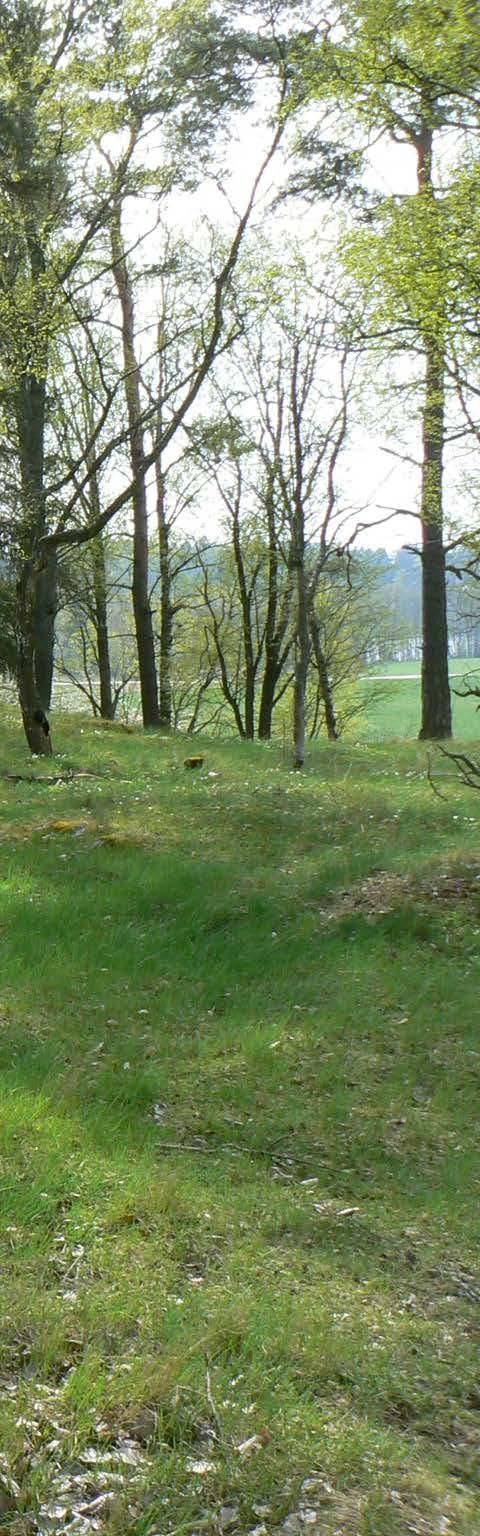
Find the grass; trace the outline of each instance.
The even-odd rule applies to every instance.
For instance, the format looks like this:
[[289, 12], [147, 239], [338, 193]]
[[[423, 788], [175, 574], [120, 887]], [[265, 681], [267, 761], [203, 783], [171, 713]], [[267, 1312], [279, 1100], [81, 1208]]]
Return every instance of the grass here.
[[[352, 721], [349, 734], [356, 740], [381, 742], [388, 738], [413, 739], [418, 735], [420, 720], [420, 664], [416, 662], [394, 662], [370, 668], [369, 677], [359, 685], [360, 695], [365, 701], [365, 711]], [[452, 659], [450, 663], [450, 677], [452, 688], [452, 710], [455, 735], [468, 740], [480, 736], [480, 723], [477, 701], [473, 698], [461, 698], [455, 690], [460, 687], [465, 676], [474, 677], [480, 684], [480, 663], [476, 660]]]
[[[17, 1535], [104, 1530], [128, 1536], [204, 1531], [349, 1533], [353, 1536], [405, 1536], [411, 1532], [468, 1536], [480, 1526], [478, 1333], [480, 1289], [475, 1273], [478, 1232], [478, 939], [480, 920], [478, 805], [442, 760], [437, 769], [441, 800], [426, 781], [426, 751], [417, 745], [316, 748], [311, 771], [293, 776], [276, 748], [205, 742], [202, 771], [184, 772], [182, 742], [96, 730], [90, 722], [62, 720], [56, 730], [61, 755], [34, 773], [81, 768], [86, 776], [52, 784], [0, 781], [1, 999], [0, 1153], [2, 1304], [0, 1327], [0, 1528]], [[17, 724], [7, 710], [2, 720], [1, 770], [30, 772]]]

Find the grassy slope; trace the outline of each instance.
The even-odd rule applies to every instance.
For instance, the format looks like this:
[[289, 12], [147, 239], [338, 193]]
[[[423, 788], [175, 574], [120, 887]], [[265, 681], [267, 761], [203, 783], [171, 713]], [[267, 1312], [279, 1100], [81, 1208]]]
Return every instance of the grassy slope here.
[[[109, 1493], [109, 1532], [275, 1531], [290, 1514], [288, 1529], [387, 1536], [448, 1531], [467, 1536], [480, 1527], [478, 1484], [478, 1284], [474, 1278], [478, 1183], [478, 941], [480, 906], [477, 801], [442, 772], [446, 801], [435, 798], [425, 779], [425, 753], [418, 747], [317, 750], [317, 772], [293, 777], [274, 750], [208, 743], [202, 773], [185, 773], [182, 746], [65, 722], [56, 734], [69, 761], [100, 774], [56, 786], [0, 783], [1, 1124], [2, 1268], [0, 1466], [17, 1484], [0, 1486], [0, 1528], [16, 1533], [103, 1530]], [[431, 888], [453, 859], [473, 882], [468, 899], [403, 894], [394, 904], [380, 893], [356, 906], [352, 894], [373, 871], [416, 871]], [[18, 727], [5, 720], [1, 767], [28, 771]]]

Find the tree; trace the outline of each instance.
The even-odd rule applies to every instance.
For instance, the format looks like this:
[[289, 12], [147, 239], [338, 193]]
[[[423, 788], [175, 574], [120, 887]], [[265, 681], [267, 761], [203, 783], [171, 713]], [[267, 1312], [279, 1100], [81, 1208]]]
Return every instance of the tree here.
[[[323, 676], [326, 712], [334, 734], [333, 704], [328, 695], [328, 671], [321, 653], [321, 637], [315, 614], [315, 600], [321, 575], [346, 535], [346, 514], [339, 499], [337, 479], [340, 458], [347, 438], [349, 401], [354, 384], [355, 364], [345, 319], [341, 321], [326, 293], [318, 291], [316, 276], [299, 250], [294, 250], [280, 277], [272, 317], [268, 317], [259, 343], [249, 345], [249, 358], [254, 374], [262, 426], [262, 452], [267, 474], [267, 488], [278, 497], [282, 512], [284, 557], [288, 573], [288, 603], [293, 641], [293, 717], [294, 767], [302, 769], [305, 756], [307, 682], [313, 643], [316, 662]], [[276, 567], [269, 595], [276, 597]]]
[[[195, 425], [191, 436], [222, 506], [229, 549], [222, 545], [214, 559], [202, 557], [203, 598], [208, 614], [207, 626], [225, 700], [241, 736], [269, 738], [274, 707], [291, 681], [293, 685], [295, 764], [302, 767], [305, 751], [307, 679], [313, 652], [323, 680], [325, 706], [332, 736], [335, 731], [328, 675], [314, 603], [321, 575], [337, 550], [342, 528], [346, 537], [346, 518], [339, 501], [337, 479], [338, 464], [347, 433], [347, 409], [355, 372], [346, 328], [342, 336], [332, 303], [317, 292], [312, 272], [298, 250], [292, 250], [282, 270], [270, 251], [262, 264], [257, 249], [245, 259], [235, 297], [244, 332], [214, 393], [215, 416]], [[255, 302], [250, 309], [252, 266], [255, 270]]]
[[[20, 510], [12, 542], [17, 568], [18, 688], [25, 730], [32, 752], [51, 752], [51, 738], [39, 688], [40, 625], [51, 596], [55, 550], [95, 538], [119, 510], [131, 500], [148, 468], [155, 462], [156, 446], [87, 527], [76, 524], [78, 496], [123, 440], [131, 440], [132, 424], [127, 423], [107, 448], [96, 443], [110, 405], [102, 401], [87, 453], [60, 482], [49, 459], [49, 403], [53, 382], [54, 342], [78, 316], [79, 295], [89, 290], [93, 301], [92, 252], [97, 240], [97, 258], [106, 270], [102, 234], [123, 190], [117, 178], [115, 197], [97, 162], [92, 176], [88, 154], [106, 132], [121, 134], [129, 123], [169, 119], [164, 133], [170, 137], [169, 167], [176, 166], [175, 151], [191, 117], [195, 98], [198, 136], [202, 135], [202, 90], [214, 69], [218, 104], [229, 105], [234, 82], [243, 83], [232, 28], [209, 4], [173, 3], [156, 14], [139, 4], [127, 27], [120, 4], [82, 6], [73, 0], [65, 16], [59, 5], [14, 0], [0, 12], [0, 37], [4, 90], [0, 114], [0, 207], [4, 236], [0, 265], [0, 356], [5, 407], [11, 420]], [[283, 134], [283, 113], [279, 113], [244, 211], [239, 217], [212, 280], [203, 318], [202, 345], [191, 360], [161, 440], [163, 452], [192, 406], [219, 346], [229, 285], [262, 176]], [[281, 56], [275, 66], [282, 104], [287, 90]]]
[[131, 577], [131, 559], [124, 540], [103, 533], [86, 545], [84, 550], [73, 558], [61, 560], [59, 572], [59, 615], [57, 629], [57, 672], [87, 699], [95, 716], [107, 720], [113, 720], [130, 684], [138, 676], [128, 583]]
[[[365, 290], [373, 282], [381, 304], [371, 326], [378, 338], [383, 317], [384, 335], [395, 338], [395, 347], [422, 354], [424, 367], [421, 431], [423, 444], [420, 503], [423, 616], [422, 711], [421, 737], [451, 735], [447, 624], [443, 492], [443, 458], [445, 442], [445, 386], [448, 349], [458, 313], [454, 273], [449, 257], [444, 194], [439, 174], [442, 143], [454, 127], [464, 135], [477, 119], [480, 70], [480, 41], [477, 6], [465, 0], [371, 0], [348, 0], [340, 9], [338, 39], [334, 46], [337, 102], [354, 117], [365, 145], [382, 133], [411, 146], [416, 156], [417, 192], [414, 209], [409, 198], [370, 200], [368, 212], [373, 229], [353, 242], [355, 268], [363, 274]], [[308, 73], [311, 95], [315, 90], [315, 44]], [[322, 79], [324, 58], [319, 54], [317, 68]]]

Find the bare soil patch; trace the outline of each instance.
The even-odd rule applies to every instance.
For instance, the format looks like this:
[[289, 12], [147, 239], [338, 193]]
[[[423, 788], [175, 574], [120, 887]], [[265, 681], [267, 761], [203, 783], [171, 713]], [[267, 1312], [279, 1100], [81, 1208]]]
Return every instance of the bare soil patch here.
[[414, 906], [419, 909], [438, 907], [456, 907], [459, 903], [480, 903], [480, 860], [476, 859], [467, 865], [457, 861], [426, 869], [420, 874], [409, 872], [405, 874], [378, 870], [347, 889], [332, 894], [332, 905], [321, 911], [324, 919], [330, 922], [344, 916], [361, 914], [374, 919], [406, 906]]

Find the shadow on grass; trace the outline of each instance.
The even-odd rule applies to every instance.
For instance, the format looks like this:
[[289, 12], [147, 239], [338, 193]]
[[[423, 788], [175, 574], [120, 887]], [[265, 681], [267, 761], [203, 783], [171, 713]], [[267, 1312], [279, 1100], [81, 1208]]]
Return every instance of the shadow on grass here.
[[[104, 1151], [113, 1140], [154, 1160], [163, 1142], [199, 1143], [198, 1156], [231, 1156], [230, 1176], [255, 1180], [280, 1162], [282, 1174], [301, 1179], [320, 1172], [323, 1188], [348, 1199], [355, 1191], [384, 1204], [424, 1201], [447, 1180], [447, 1199], [462, 1177], [462, 1147], [468, 1162], [471, 1126], [465, 1124], [465, 1104], [473, 1101], [478, 1073], [474, 1059], [476, 998], [467, 938], [452, 946], [438, 918], [406, 906], [372, 921], [361, 914], [347, 915], [321, 932], [310, 899], [290, 905], [273, 867], [260, 890], [242, 888], [235, 852], [230, 862], [76, 843], [59, 838], [22, 844], [3, 872], [2, 953], [3, 1011], [0, 1052], [5, 1090], [33, 1090], [75, 1116]], [[164, 1130], [161, 1109], [155, 1124], [155, 1104], [167, 1102]], [[458, 986], [463, 990], [461, 1029], [458, 1024]]]

